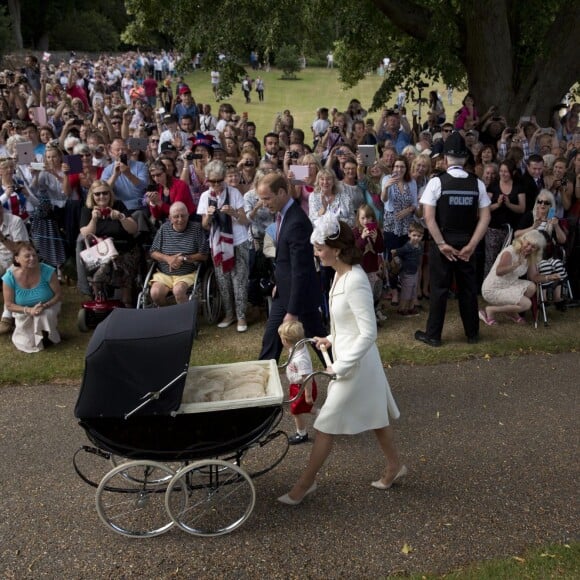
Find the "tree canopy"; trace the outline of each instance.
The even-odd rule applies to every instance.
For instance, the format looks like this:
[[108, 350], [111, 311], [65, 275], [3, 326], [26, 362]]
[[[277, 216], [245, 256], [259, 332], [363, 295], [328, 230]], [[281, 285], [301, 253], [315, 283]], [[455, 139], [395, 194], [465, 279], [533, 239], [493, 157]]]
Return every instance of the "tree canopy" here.
[[[39, 3], [34, 0], [0, 0], [8, 5], [18, 46], [18, 31], [22, 31], [20, 42], [38, 49], [51, 48], [69, 48], [70, 43], [82, 43], [75, 49], [110, 49], [117, 32], [124, 29], [121, 40], [128, 45], [150, 48], [175, 48], [189, 57], [203, 52], [205, 68], [219, 67], [225, 88], [239, 82], [251, 50], [256, 50], [263, 61], [273, 62], [283, 45], [293, 45], [298, 53], [311, 57], [333, 49], [342, 80], [348, 87], [355, 84], [387, 57], [395, 64], [375, 96], [372, 107], [380, 108], [400, 85], [410, 90], [423, 78], [469, 89], [474, 94], [480, 111], [496, 104], [509, 120], [534, 112], [541, 122], [546, 122], [551, 109], [580, 77], [577, 32], [580, 28], [580, 2], [560, 0], [344, 0], [338, 3], [327, 0], [219, 0], [123, 0], [93, 0], [53, 0]], [[20, 14], [23, 22], [17, 26], [13, 23]], [[98, 26], [89, 26], [98, 14]], [[79, 24], [74, 31], [68, 25], [72, 22]]]
[[124, 0], [54, 0], [39, 2], [35, 0], [0, 0], [7, 5], [11, 20], [11, 25], [15, 47], [42, 50], [71, 50], [88, 51], [117, 50], [120, 45], [120, 34], [128, 23]]
[[[224, 53], [232, 58], [226, 61], [244, 62], [252, 48], [270, 60], [282, 45], [291, 42], [307, 55], [334, 47], [341, 78], [347, 86], [352, 86], [377, 67], [382, 58], [387, 56], [396, 64], [374, 97], [373, 108], [382, 106], [399, 85], [410, 89], [422, 78], [442, 81], [457, 87], [464, 83], [475, 96], [480, 110], [496, 104], [510, 120], [515, 120], [521, 114], [535, 113], [541, 121], [546, 121], [551, 107], [559, 101], [580, 76], [580, 64], [577, 47], [577, 32], [580, 28], [580, 3], [561, 0], [344, 0], [338, 3], [327, 0], [280, 0], [273, 2], [254, 0], [196, 0], [126, 0], [127, 10], [133, 18], [123, 37], [126, 42], [144, 43], [155, 30], [170, 36], [177, 48], [188, 54], [204, 52], [206, 67], [216, 66], [218, 53]], [[232, 82], [242, 72], [231, 65], [228, 70]]]

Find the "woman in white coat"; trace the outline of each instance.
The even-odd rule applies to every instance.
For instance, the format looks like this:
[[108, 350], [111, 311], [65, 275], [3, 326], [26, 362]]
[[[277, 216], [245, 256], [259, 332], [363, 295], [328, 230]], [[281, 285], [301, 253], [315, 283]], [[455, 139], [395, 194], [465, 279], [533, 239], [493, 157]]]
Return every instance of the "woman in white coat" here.
[[377, 332], [372, 293], [365, 273], [359, 264], [361, 259], [359, 251], [355, 246], [352, 230], [347, 224], [330, 215], [318, 221], [311, 238], [315, 251], [323, 266], [330, 266], [336, 271], [330, 295], [331, 333], [327, 338], [315, 337], [317, 348], [333, 348], [334, 363], [326, 370], [336, 375], [336, 379], [330, 383], [327, 398], [314, 424], [317, 432], [309, 462], [305, 470], [290, 492], [278, 498], [283, 504], [296, 505], [316, 489], [315, 478], [331, 451], [335, 434], [355, 434], [369, 430], [374, 431], [387, 464], [382, 477], [370, 485], [379, 489], [387, 489], [407, 474], [407, 469], [400, 461], [394, 441], [393, 430], [389, 423], [389, 416], [399, 418], [399, 411], [390, 390], [375, 342]]

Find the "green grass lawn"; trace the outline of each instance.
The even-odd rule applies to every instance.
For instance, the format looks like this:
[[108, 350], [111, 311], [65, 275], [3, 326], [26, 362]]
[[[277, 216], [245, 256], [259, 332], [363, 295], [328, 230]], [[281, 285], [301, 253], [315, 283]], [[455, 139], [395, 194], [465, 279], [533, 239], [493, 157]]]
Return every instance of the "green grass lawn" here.
[[[398, 316], [390, 305], [384, 305], [389, 319], [379, 328], [378, 345], [385, 365], [412, 364], [433, 364], [477, 358], [485, 360], [500, 356], [518, 356], [528, 353], [550, 353], [575, 350], [578, 346], [578, 330], [580, 318], [580, 309], [571, 309], [565, 314], [549, 309], [550, 325], [545, 328], [541, 324], [536, 330], [531, 323], [523, 327], [502, 319], [497, 327], [481, 327], [481, 343], [468, 346], [464, 337], [455, 300], [450, 300], [448, 314], [443, 336], [444, 346], [435, 350], [414, 340], [414, 331], [425, 327], [428, 306], [425, 300], [424, 312], [418, 317], [409, 319]], [[79, 385], [84, 367], [84, 356], [90, 335], [79, 332], [76, 322], [81, 300], [74, 287], [64, 287], [64, 300], [59, 326], [63, 335], [63, 343], [36, 354], [27, 354], [17, 351], [7, 335], [0, 337], [0, 384], [58, 383], [63, 382]], [[248, 312], [249, 331], [241, 336], [233, 326], [224, 330], [208, 326], [200, 315], [199, 330], [191, 355], [191, 364], [195, 365], [224, 363], [256, 359], [259, 353], [262, 334], [266, 318], [265, 310], [250, 308]]]
[[[297, 80], [281, 80], [281, 71], [275, 70], [268, 72], [247, 70], [251, 77], [261, 76], [265, 83], [265, 100], [261, 104], [255, 91], [251, 92], [252, 103], [246, 104], [240, 87], [236, 87], [233, 95], [224, 101], [231, 103], [238, 114], [248, 112], [249, 120], [254, 121], [257, 127], [257, 134], [260, 138], [273, 128], [276, 113], [289, 109], [294, 117], [294, 126], [305, 131], [307, 144], [312, 142], [311, 124], [315, 119], [316, 108], [325, 106], [329, 108], [336, 107], [340, 110], [346, 110], [350, 99], [357, 98], [367, 111], [371, 104], [373, 95], [384, 79], [375, 74], [370, 74], [355, 87], [345, 90], [339, 81], [337, 69], [307, 68], [297, 74]], [[209, 72], [197, 71], [185, 77], [190, 86], [196, 102], [211, 104], [213, 112], [216, 117], [219, 106], [211, 90]], [[431, 88], [439, 90], [442, 95], [449, 117], [458, 108], [465, 93], [454, 92], [454, 106], [447, 106], [445, 85], [434, 83]], [[369, 113], [369, 117], [378, 121], [380, 112]], [[408, 104], [408, 116], [416, 105]], [[396, 96], [394, 94], [389, 104], [394, 104]], [[427, 96], [430, 89], [426, 89], [422, 95]], [[427, 110], [423, 107], [423, 121]]]

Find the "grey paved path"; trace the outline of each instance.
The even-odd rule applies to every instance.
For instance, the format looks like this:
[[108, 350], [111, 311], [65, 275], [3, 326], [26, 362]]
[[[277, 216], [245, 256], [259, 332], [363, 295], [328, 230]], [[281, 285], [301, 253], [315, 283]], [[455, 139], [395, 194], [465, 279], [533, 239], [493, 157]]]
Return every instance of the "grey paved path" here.
[[[45, 386], [2, 388], [0, 396], [0, 576], [8, 578], [377, 578], [396, 572], [445, 571], [477, 560], [520, 553], [526, 546], [577, 539], [579, 515], [577, 507], [578, 449], [577, 417], [580, 358], [577, 353], [507, 359], [480, 360], [434, 367], [395, 367], [387, 373], [404, 416], [397, 424], [398, 440], [410, 473], [405, 485], [384, 493], [370, 488], [369, 483], [379, 475], [382, 465], [372, 435], [340, 439], [319, 480], [319, 491], [297, 508], [288, 508], [274, 501], [300, 473], [310, 446], [293, 447], [280, 467], [256, 480], [258, 499], [252, 518], [237, 532], [217, 539], [198, 539], [176, 530], [150, 540], [130, 540], [109, 532], [100, 522], [94, 507], [94, 490], [78, 479], [71, 466], [72, 453], [87, 440], [72, 416], [77, 389], [71, 387]], [[270, 452], [264, 449], [253, 461], [267, 461]], [[404, 543], [412, 548], [409, 554], [401, 553]], [[283, 424], [290, 428], [287, 416]]]

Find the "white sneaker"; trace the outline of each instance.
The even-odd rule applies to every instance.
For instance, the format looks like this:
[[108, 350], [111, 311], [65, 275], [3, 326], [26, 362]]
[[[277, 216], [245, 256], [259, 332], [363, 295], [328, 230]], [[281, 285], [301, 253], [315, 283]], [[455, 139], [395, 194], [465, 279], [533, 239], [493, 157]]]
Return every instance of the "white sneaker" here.
[[376, 316], [377, 320], [382, 321], [380, 322], [387, 320], [387, 316], [380, 310], [376, 310]]

